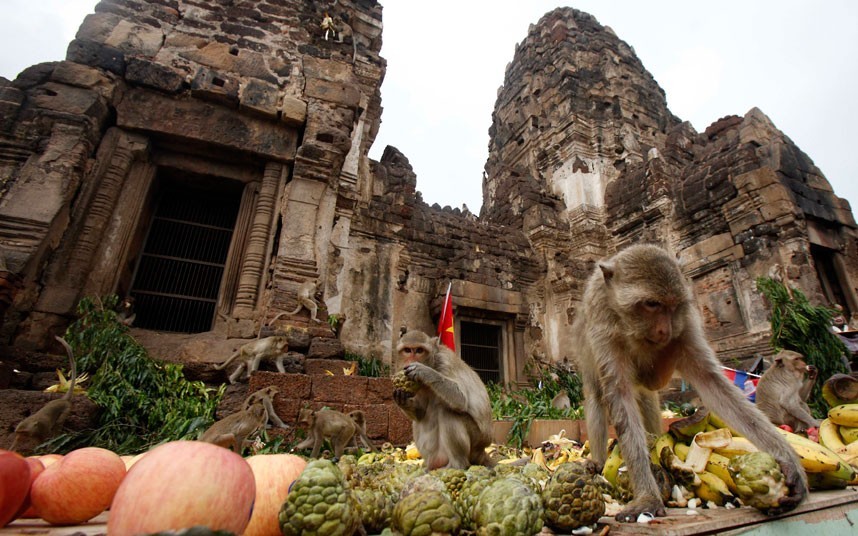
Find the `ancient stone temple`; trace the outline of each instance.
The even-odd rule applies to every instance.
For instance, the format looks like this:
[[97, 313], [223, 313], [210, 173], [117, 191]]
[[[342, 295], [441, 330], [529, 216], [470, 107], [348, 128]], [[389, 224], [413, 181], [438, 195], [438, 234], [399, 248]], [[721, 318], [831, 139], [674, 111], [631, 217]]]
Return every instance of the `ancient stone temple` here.
[[[3, 310], [2, 345], [40, 350], [74, 318], [75, 305], [82, 297], [115, 294], [136, 298], [135, 334], [162, 353], [166, 347], [191, 359], [222, 359], [239, 344], [271, 330], [301, 332], [314, 345], [386, 360], [403, 326], [433, 331], [444, 293], [452, 281], [458, 350], [487, 380], [523, 381], [526, 360], [534, 356], [557, 360], [572, 356], [569, 330], [591, 262], [635, 241], [657, 241], [676, 251], [694, 285], [710, 336], [724, 359], [769, 352], [767, 311], [752, 282], [774, 268], [818, 303], [840, 303], [850, 312], [858, 312], [856, 226], [848, 203], [836, 196], [820, 170], [759, 109], [721, 119], [701, 134], [668, 111], [663, 92], [628, 45], [588, 14], [564, 7], [544, 15], [517, 47], [495, 106], [481, 215], [424, 204], [406, 156], [389, 146], [378, 163], [367, 158], [382, 117], [382, 5], [372, 0], [301, 1], [297, 0], [102, 0], [83, 22], [63, 61], [32, 66], [13, 81], [0, 79], [0, 300]], [[299, 303], [299, 291], [309, 282], [319, 309], [315, 320]], [[335, 32], [321, 26], [326, 13], [332, 16]]]

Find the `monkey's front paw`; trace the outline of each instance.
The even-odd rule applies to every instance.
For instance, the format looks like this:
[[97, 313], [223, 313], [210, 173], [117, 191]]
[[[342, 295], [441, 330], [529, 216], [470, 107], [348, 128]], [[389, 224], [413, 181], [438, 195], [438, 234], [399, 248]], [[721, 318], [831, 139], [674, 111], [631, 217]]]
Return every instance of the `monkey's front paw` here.
[[414, 395], [413, 393], [406, 390], [397, 388], [393, 392], [393, 398], [396, 404], [402, 406], [407, 405]]
[[803, 469], [791, 463], [780, 463], [781, 469], [784, 475], [784, 480], [789, 490], [789, 494], [785, 497], [781, 498], [776, 508], [771, 508], [765, 512], [770, 515], [777, 515], [792, 510], [804, 500], [808, 493], [808, 489], [806, 484], [799, 471], [803, 471]]
[[642, 497], [631, 502], [621, 511], [614, 518], [620, 522], [636, 522], [638, 518], [641, 514], [649, 514], [654, 517], [662, 517], [666, 515], [666, 511], [660, 498], [654, 497]]
[[403, 368], [403, 372], [408, 379], [424, 383], [428, 373], [432, 370], [424, 364], [415, 362], [407, 365]]

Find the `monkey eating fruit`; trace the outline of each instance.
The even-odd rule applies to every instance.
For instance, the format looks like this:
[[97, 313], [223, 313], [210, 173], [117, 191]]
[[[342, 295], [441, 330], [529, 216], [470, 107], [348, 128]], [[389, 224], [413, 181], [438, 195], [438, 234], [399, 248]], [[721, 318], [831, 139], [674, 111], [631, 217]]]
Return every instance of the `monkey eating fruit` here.
[[818, 427], [821, 422], [812, 416], [810, 409], [806, 402], [816, 380], [818, 372], [816, 368], [806, 364], [802, 355], [794, 351], [784, 350], [774, 356], [772, 364], [761, 377], [756, 388], [755, 400], [757, 406], [776, 426], [787, 425], [797, 432]]
[[415, 392], [402, 388], [394, 388], [394, 400], [400, 408], [412, 421], [412, 429], [415, 443], [425, 462], [427, 469], [446, 468], [466, 469], [473, 464], [492, 466], [492, 462], [484, 449], [492, 443], [492, 423], [490, 402], [486, 388], [476, 372], [449, 348], [441, 344], [437, 337], [433, 338], [418, 330], [407, 331], [401, 338], [397, 346], [397, 352], [404, 363], [404, 377], [418, 385]]

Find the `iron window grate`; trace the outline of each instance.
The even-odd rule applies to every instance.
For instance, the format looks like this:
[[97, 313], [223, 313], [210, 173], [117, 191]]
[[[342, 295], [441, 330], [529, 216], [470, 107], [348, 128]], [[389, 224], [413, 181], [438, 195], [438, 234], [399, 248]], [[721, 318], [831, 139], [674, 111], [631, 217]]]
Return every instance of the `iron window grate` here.
[[214, 317], [220, 285], [239, 208], [238, 196], [172, 185], [159, 199], [134, 278], [131, 294], [135, 299], [135, 326], [147, 329], [175, 332], [195, 333], [210, 330]]

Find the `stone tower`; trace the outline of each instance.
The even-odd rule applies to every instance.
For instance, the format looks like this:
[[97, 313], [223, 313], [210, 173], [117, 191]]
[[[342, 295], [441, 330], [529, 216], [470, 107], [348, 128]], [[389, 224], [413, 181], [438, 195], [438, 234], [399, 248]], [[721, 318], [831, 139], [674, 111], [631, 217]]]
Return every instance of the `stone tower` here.
[[[668, 111], [663, 92], [629, 46], [591, 16], [570, 8], [555, 9], [533, 25], [516, 49], [495, 105], [481, 214], [423, 203], [407, 156], [389, 146], [378, 163], [366, 157], [381, 120], [382, 6], [373, 0], [246, 0], [242, 1], [102, 0], [84, 21], [64, 61], [32, 66], [13, 81], [0, 79], [0, 302], [3, 314], [2, 343], [25, 349], [43, 349], [74, 317], [75, 305], [83, 296], [131, 295], [139, 306], [135, 334], [159, 356], [218, 360], [242, 342], [268, 331], [300, 332], [304, 343], [387, 360], [403, 326], [433, 332], [444, 291], [452, 282], [458, 350], [487, 380], [525, 381], [525, 364], [532, 358], [558, 360], [573, 356], [569, 330], [592, 262], [632, 242], [657, 241], [675, 251], [694, 285], [709, 335], [723, 358], [742, 358], [769, 352], [767, 312], [752, 282], [774, 269], [818, 303], [840, 302], [849, 312], [858, 312], [856, 226], [849, 205], [835, 195], [820, 170], [758, 109], [720, 119], [701, 134]], [[308, 281], [316, 284], [317, 322], [298, 306], [298, 290]], [[321, 26], [326, 12], [334, 19], [335, 33]]]

